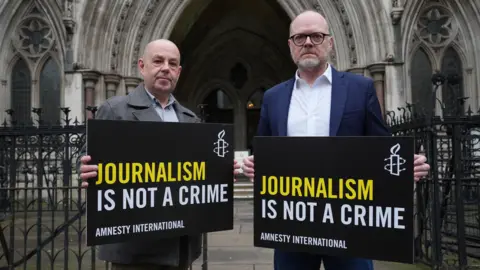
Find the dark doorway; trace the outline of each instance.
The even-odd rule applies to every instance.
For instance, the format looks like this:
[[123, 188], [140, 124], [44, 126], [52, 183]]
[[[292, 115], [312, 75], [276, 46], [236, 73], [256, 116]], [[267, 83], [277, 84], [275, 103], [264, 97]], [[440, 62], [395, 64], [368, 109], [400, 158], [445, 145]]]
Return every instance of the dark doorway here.
[[[290, 19], [276, 0], [192, 0], [179, 18], [169, 38], [178, 45], [181, 51], [182, 74], [178, 83], [176, 95], [178, 99], [194, 110], [201, 103], [206, 104], [207, 122], [235, 123], [235, 150], [244, 150], [251, 149], [251, 140], [256, 133], [259, 117], [259, 112], [264, 90], [293, 76], [296, 67], [291, 61], [289, 49], [287, 45], [289, 30]], [[228, 106], [218, 100], [223, 96], [229, 97]], [[204, 98], [207, 91], [209, 96]]]
[[220, 89], [216, 89], [209, 94], [205, 99], [203, 104], [207, 105], [205, 107], [205, 121], [209, 123], [234, 123], [233, 114], [233, 107], [231, 99], [225, 94], [225, 92]]

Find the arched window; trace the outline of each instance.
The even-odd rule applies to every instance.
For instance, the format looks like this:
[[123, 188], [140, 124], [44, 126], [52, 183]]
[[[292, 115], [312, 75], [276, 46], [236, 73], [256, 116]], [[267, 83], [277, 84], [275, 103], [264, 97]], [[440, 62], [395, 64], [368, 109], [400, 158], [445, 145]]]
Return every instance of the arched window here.
[[60, 102], [61, 94], [60, 90], [61, 84], [61, 75], [60, 70], [57, 64], [51, 56], [45, 63], [41, 71], [40, 76], [40, 108], [42, 108], [42, 119], [45, 123], [49, 124], [56, 125], [60, 124]]
[[207, 105], [205, 109], [206, 114], [206, 122], [217, 123], [233, 123], [233, 105], [232, 101], [225, 93], [222, 89], [217, 89], [212, 91], [211, 91], [209, 95], [205, 98], [203, 103]]
[[32, 123], [31, 114], [32, 108], [31, 104], [32, 100], [31, 75], [29, 68], [26, 62], [21, 57], [15, 64], [12, 70], [11, 77], [11, 107], [14, 111], [12, 120], [18, 124], [23, 125], [31, 125]]
[[419, 113], [429, 113], [433, 111], [436, 102], [433, 93], [432, 75], [433, 75], [432, 65], [427, 54], [423, 48], [419, 48], [415, 53], [412, 59], [411, 66], [411, 79], [412, 101], [414, 105], [415, 111]]
[[[35, 6], [30, 8], [28, 13], [24, 14], [21, 21], [12, 30], [12, 43], [14, 52], [21, 58], [14, 65], [10, 74], [7, 75], [11, 77], [10, 87], [11, 97], [9, 107], [14, 110], [13, 119], [13, 123], [20, 125], [26, 125], [37, 124], [39, 120], [43, 120], [40, 124], [49, 124], [56, 125], [60, 124], [61, 112], [59, 107], [61, 106], [61, 88], [63, 77], [63, 70], [61, 66], [61, 61], [57, 62], [52, 57], [56, 55], [62, 57], [58, 53], [58, 47], [55, 47], [55, 32], [50, 22], [40, 9]], [[36, 110], [32, 113], [32, 108], [40, 108], [40, 110]], [[35, 74], [30, 72], [35, 70]]]
[[461, 79], [462, 73], [462, 63], [460, 58], [458, 54], [454, 48], [450, 47], [445, 50], [444, 56], [442, 60], [442, 72], [447, 78], [451, 78], [456, 77], [460, 79], [457, 82], [451, 81], [446, 85], [442, 88], [442, 102], [445, 106], [444, 115], [455, 115], [456, 112], [463, 114], [465, 110], [461, 99], [464, 95], [463, 90], [463, 80]]

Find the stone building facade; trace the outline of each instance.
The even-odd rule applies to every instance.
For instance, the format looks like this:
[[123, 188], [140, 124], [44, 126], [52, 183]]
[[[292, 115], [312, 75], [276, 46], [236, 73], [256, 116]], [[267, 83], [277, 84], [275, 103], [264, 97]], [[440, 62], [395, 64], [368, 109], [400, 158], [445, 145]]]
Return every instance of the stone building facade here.
[[[479, 110], [480, 64], [480, 0], [234, 0], [0, 0], [0, 119], [9, 118], [7, 114], [13, 112], [13, 118], [19, 122], [31, 120], [34, 108], [41, 108], [42, 119], [46, 121], [60, 121], [60, 108], [69, 107], [71, 118], [83, 121], [90, 113], [83, 108], [90, 106], [97, 106], [113, 95], [125, 95], [142, 81], [136, 63], [146, 43], [156, 38], [169, 38], [181, 48], [183, 69], [176, 95], [178, 100], [194, 111], [199, 104], [207, 104], [208, 121], [234, 122], [236, 128], [235, 143], [237, 150], [247, 149], [255, 132], [264, 90], [294, 75], [295, 67], [291, 61], [287, 43], [289, 23], [294, 16], [305, 9], [316, 9], [326, 16], [334, 39], [335, 49], [330, 61], [337, 70], [349, 71], [373, 78], [382, 107], [385, 111], [396, 110], [407, 102], [428, 106], [432, 94], [431, 75], [437, 71], [459, 74], [463, 80], [458, 89], [468, 98], [465, 104], [475, 110]], [[436, 99], [446, 105], [452, 94], [439, 88]]]

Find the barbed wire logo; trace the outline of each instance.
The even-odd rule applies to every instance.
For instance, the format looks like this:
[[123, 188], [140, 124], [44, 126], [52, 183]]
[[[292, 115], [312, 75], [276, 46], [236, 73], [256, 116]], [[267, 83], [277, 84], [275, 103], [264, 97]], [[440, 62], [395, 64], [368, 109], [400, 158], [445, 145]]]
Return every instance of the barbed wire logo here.
[[225, 157], [225, 153], [226, 154], [230, 151], [226, 150], [229, 145], [230, 144], [223, 139], [223, 138], [225, 135], [225, 130], [223, 130], [218, 133], [218, 139], [214, 144], [215, 148], [214, 146], [213, 152], [217, 154], [217, 156], [221, 157]]
[[392, 175], [399, 176], [401, 172], [406, 170], [407, 169], [401, 167], [406, 163], [406, 160], [399, 155], [398, 154], [399, 149], [400, 150], [401, 146], [397, 142], [397, 144], [391, 147], [390, 150], [391, 154], [389, 158], [384, 159], [384, 161], [388, 161], [388, 162], [384, 167], [384, 169], [390, 173]]

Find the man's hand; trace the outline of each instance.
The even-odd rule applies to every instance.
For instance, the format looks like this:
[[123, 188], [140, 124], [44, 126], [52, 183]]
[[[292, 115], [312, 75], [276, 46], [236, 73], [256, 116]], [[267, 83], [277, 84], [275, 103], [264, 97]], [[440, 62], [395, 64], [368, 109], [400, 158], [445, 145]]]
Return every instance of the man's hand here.
[[82, 181], [81, 187], [84, 188], [88, 187], [88, 179], [97, 176], [98, 165], [88, 165], [87, 163], [91, 160], [91, 156], [86, 155], [86, 156], [81, 157], [81, 161], [80, 172], [81, 172], [80, 177]]
[[423, 155], [414, 155], [414, 179], [415, 181], [419, 181], [422, 178], [428, 175], [430, 168], [429, 164], [426, 163], [427, 158]]
[[254, 180], [254, 156], [252, 155], [247, 157], [246, 157], [243, 162], [243, 167], [242, 167], [244, 175], [248, 177], [252, 183]]
[[238, 164], [237, 160], [234, 160], [233, 170], [234, 174], [234, 183], [236, 180], [235, 176], [239, 174], [238, 168], [239, 170], [240, 168], [240, 164]]

